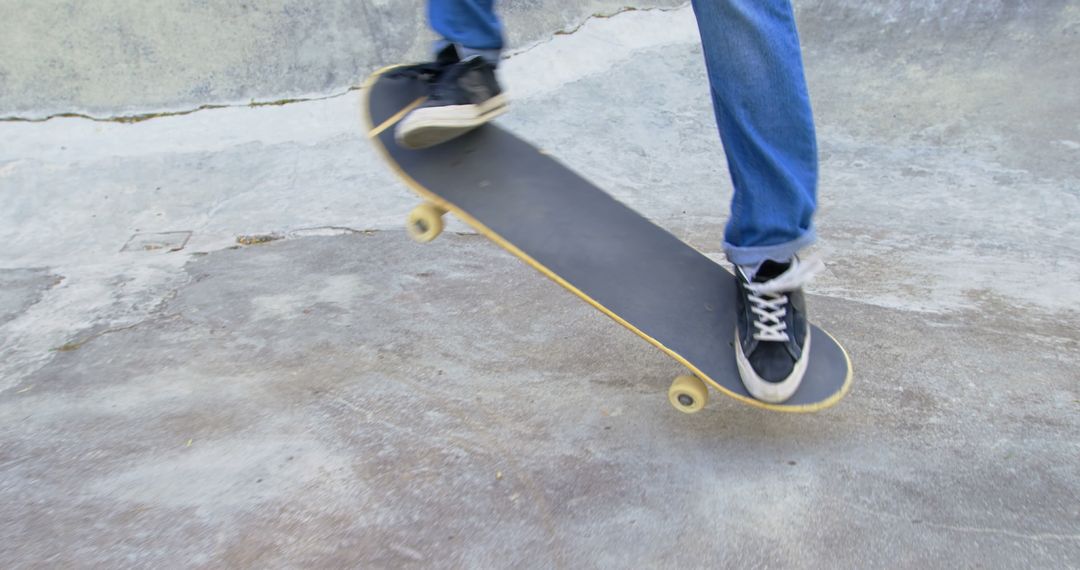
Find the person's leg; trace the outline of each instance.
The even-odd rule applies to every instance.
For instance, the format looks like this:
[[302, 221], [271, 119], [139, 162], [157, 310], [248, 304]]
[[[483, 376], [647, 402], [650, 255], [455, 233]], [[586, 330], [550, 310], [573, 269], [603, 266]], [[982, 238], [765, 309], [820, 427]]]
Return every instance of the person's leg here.
[[428, 7], [429, 24], [433, 30], [442, 37], [435, 42], [434, 50], [437, 55], [449, 45], [455, 45], [460, 60], [474, 55], [478, 55], [496, 67], [504, 44], [502, 24], [495, 11], [495, 0], [429, 0]]
[[767, 259], [784, 262], [816, 239], [811, 220], [816, 207], [817, 165], [817, 144], [794, 17], [789, 0], [693, 0], [701, 37], [717, 123], [724, 146], [734, 187], [730, 220], [726, 228], [724, 249], [731, 263], [754, 267]]
[[429, 23], [441, 37], [435, 44], [435, 53], [432, 64], [421, 64], [431, 87], [427, 99], [398, 123], [394, 133], [398, 144], [406, 148], [419, 149], [447, 142], [480, 126], [507, 111], [507, 101], [495, 74], [503, 44], [502, 26], [494, 10], [494, 0], [429, 0]]
[[716, 119], [728, 161], [734, 192], [724, 246], [728, 259], [735, 264], [738, 281], [736, 360], [742, 381], [753, 397], [776, 404], [791, 398], [801, 383], [809, 360], [811, 337], [801, 286], [817, 266], [799, 262], [795, 253], [815, 241], [812, 219], [815, 210], [818, 169], [816, 139], [793, 11], [789, 0], [693, 0], [704, 51]]

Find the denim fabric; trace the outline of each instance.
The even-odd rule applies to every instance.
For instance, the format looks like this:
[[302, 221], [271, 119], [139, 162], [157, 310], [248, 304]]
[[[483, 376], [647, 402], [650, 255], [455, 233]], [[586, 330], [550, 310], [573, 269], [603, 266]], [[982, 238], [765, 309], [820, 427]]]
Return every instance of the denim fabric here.
[[494, 10], [495, 0], [430, 0], [428, 4], [428, 14], [430, 26], [442, 38], [435, 43], [434, 50], [436, 54], [449, 44], [454, 44], [458, 50], [459, 57], [463, 59], [473, 55], [478, 55], [497, 65], [501, 50], [504, 44], [502, 25]]
[[[815, 210], [818, 169], [816, 137], [792, 6], [789, 0], [692, 0], [703, 47], [716, 119], [734, 187], [730, 218], [725, 231], [724, 249], [731, 262], [754, 267], [767, 259], [785, 261], [816, 239], [812, 221]], [[462, 58], [476, 53], [496, 62], [503, 44], [502, 27], [494, 11], [494, 0], [429, 0], [430, 25], [444, 38], [437, 47], [455, 43]]]
[[693, 0], [702, 42], [716, 119], [728, 161], [734, 192], [724, 246], [729, 261], [741, 265], [756, 265], [767, 259], [785, 261], [816, 238], [811, 221], [816, 207], [818, 168], [816, 137], [792, 6], [788, 0]]

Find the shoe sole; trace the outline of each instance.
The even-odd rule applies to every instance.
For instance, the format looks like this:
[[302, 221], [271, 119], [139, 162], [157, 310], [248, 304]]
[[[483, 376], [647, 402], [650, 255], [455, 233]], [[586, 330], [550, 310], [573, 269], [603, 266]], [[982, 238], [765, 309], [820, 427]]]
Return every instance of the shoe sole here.
[[402, 147], [415, 150], [426, 148], [445, 142], [462, 135], [490, 121], [508, 110], [507, 100], [504, 94], [499, 94], [478, 105], [458, 105], [438, 107], [418, 108], [404, 118], [395, 130], [395, 139]]
[[741, 344], [738, 340], [738, 333], [736, 330], [736, 361], [742, 383], [753, 397], [761, 401], [772, 404], [780, 404], [791, 398], [799, 387], [807, 369], [811, 345], [811, 335], [812, 329], [808, 329], [801, 357], [795, 364], [794, 368], [789, 376], [780, 382], [771, 382], [763, 379], [756, 373], [743, 352]]

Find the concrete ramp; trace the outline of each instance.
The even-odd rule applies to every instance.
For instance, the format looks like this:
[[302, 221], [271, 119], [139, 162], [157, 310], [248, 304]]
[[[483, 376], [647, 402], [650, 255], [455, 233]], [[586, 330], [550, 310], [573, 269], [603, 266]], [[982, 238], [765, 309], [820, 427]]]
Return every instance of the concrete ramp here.
[[[369, 68], [419, 52], [418, 19], [374, 33], [370, 24], [415, 2], [0, 2], [0, 110], [0, 187], [0, 567], [479, 568], [1080, 568], [1080, 292], [1080, 10], [1074, 2], [820, 0], [797, 3], [821, 150], [819, 234], [829, 269], [808, 289], [811, 317], [845, 344], [855, 361], [854, 390], [837, 407], [816, 415], [775, 415], [718, 396], [696, 417], [677, 414], [664, 397], [678, 364], [459, 223], [426, 247], [409, 242], [401, 224], [416, 199], [387, 169], [360, 131], [358, 92], [349, 90]], [[585, 13], [618, 11], [619, 4], [507, 2], [508, 19], [522, 31], [501, 71], [514, 100], [502, 123], [717, 260], [731, 189], [715, 129], [694, 18], [689, 8], [633, 10], [579, 24]]]
[[[433, 36], [427, 27], [425, 0], [265, 0], [242, 2], [231, 0], [60, 0], [44, 2], [33, 0], [0, 0], [0, 117], [40, 118], [68, 112], [97, 117], [150, 115], [211, 105], [275, 102], [340, 94], [383, 65], [425, 58]], [[634, 8], [616, 0], [559, 1], [555, 0], [504, 0], [499, 3], [511, 49], [526, 47], [577, 27], [589, 17], [607, 17]], [[678, 0], [650, 0], [640, 8], [673, 7]]]

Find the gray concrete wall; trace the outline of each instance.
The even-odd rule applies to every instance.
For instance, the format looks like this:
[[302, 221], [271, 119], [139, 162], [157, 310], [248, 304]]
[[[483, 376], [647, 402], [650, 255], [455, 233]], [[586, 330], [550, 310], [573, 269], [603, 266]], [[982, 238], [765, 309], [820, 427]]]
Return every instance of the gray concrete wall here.
[[[64, 112], [106, 116], [184, 109], [209, 104], [275, 100], [336, 92], [357, 84], [371, 71], [379, 66], [422, 57], [430, 40], [423, 0], [95, 0], [0, 0], [0, 117], [36, 118]], [[592, 14], [615, 14], [625, 7], [623, 0], [507, 0], [501, 3], [511, 48], [517, 48], [579, 25]], [[641, 6], [674, 6], [683, 0], [646, 0]]]
[[[339, 92], [353, 86], [377, 66], [423, 57], [429, 39], [422, 0], [75, 0], [0, 0], [0, 117], [39, 118], [68, 112], [103, 117], [193, 109], [203, 105], [272, 101]], [[1067, 0], [1045, 0], [1035, 3], [1018, 0], [894, 0], [870, 2], [859, 0], [796, 0], [804, 41], [812, 46], [861, 51], [891, 51], [931, 60], [950, 44], [989, 58], [998, 55], [989, 45], [1008, 50], [1038, 42], [1041, 49], [1075, 44], [1076, 30], [1063, 25], [1057, 37], [1032, 36], [1026, 23], [1051, 18], [1076, 23], [1078, 7]], [[627, 8], [626, 0], [507, 0], [500, 2], [512, 50], [578, 26], [591, 15], [616, 13]], [[636, 9], [683, 4], [682, 0], [635, 0]]]

